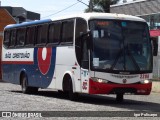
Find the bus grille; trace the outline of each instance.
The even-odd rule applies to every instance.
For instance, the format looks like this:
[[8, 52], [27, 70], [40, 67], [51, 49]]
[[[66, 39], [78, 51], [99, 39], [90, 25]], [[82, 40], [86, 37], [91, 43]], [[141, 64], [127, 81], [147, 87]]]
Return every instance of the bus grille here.
[[134, 88], [114, 88], [111, 92], [111, 94], [124, 93], [136, 93], [138, 91]]

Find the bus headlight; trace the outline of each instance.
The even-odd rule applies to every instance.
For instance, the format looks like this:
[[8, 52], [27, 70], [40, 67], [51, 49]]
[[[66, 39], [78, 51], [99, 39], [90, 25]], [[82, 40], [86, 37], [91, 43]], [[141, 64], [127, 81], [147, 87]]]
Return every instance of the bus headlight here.
[[143, 84], [146, 84], [151, 83], [151, 80], [146, 79], [144, 80], [139, 81]]
[[91, 78], [93, 81], [101, 83], [108, 83], [108, 80], [106, 80], [99, 78]]
[[96, 80], [100, 83], [101, 83], [105, 80], [99, 78]]

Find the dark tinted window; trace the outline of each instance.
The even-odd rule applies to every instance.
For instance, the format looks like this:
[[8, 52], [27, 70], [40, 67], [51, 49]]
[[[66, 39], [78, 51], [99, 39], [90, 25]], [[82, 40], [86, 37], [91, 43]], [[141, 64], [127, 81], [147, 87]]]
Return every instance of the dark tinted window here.
[[24, 28], [20, 28], [22, 29], [18, 29], [17, 32], [17, 38], [16, 45], [19, 46], [23, 46], [25, 41], [26, 29]]
[[27, 30], [26, 35], [27, 33], [26, 38], [26, 45], [30, 45], [33, 46], [34, 45], [35, 35], [35, 26], [31, 26], [33, 27], [28, 27]]
[[5, 31], [4, 34], [4, 42], [3, 43], [5, 47], [8, 47], [9, 45], [10, 35], [10, 31]]
[[81, 35], [82, 33], [86, 33], [87, 31], [87, 24], [85, 20], [79, 18], [77, 19], [76, 20], [76, 24], [75, 39], [75, 47], [77, 60], [80, 65], [81, 63], [81, 57], [82, 59], [81, 50], [82, 52], [81, 47], [81, 39], [82, 39]]
[[49, 29], [49, 35], [48, 39], [49, 39], [48, 43], [58, 44], [60, 40], [60, 35], [61, 27], [61, 23], [59, 22], [55, 23], [50, 24]]
[[49, 38], [48, 43], [54, 43], [53, 36], [54, 38], [54, 34], [53, 34], [55, 27], [54, 29], [54, 24], [50, 24], [49, 27], [49, 33], [48, 40]]
[[45, 25], [39, 25], [37, 28], [37, 44], [45, 44], [47, 41], [48, 28], [48, 24], [43, 24]]
[[71, 21], [67, 21], [63, 22], [62, 35], [62, 42], [64, 42], [73, 43], [73, 39], [74, 27], [74, 22], [72, 19]]
[[11, 30], [11, 36], [10, 43], [10, 47], [13, 47], [15, 45], [16, 37], [16, 29], [12, 29], [14, 30]]

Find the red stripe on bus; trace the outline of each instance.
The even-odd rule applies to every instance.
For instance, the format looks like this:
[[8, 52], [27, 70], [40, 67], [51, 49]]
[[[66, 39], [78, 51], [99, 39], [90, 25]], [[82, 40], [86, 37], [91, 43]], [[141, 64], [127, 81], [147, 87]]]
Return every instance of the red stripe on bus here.
[[32, 61], [2, 61], [2, 64], [34, 64], [34, 62]]
[[[111, 84], [107, 83], [102, 83], [96, 82], [91, 79], [89, 81], [89, 94], [110, 94], [112, 91], [113, 90], [117, 88], [118, 89], [125, 89], [129, 88], [137, 90], [136, 91], [137, 93], [134, 94], [138, 95], [149, 95], [151, 91], [152, 85], [152, 83], [144, 84], [117, 84], [109, 83]], [[139, 93], [137, 91], [144, 91], [143, 93]]]

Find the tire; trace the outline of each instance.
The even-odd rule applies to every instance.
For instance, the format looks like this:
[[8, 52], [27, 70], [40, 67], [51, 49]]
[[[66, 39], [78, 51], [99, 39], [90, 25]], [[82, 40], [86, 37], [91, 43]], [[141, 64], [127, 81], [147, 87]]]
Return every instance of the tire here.
[[124, 94], [122, 93], [118, 93], [116, 96], [116, 101], [119, 103], [123, 102], [124, 98], [123, 99]]
[[26, 75], [23, 75], [21, 82], [21, 85], [22, 93], [26, 93], [25, 94], [29, 92], [28, 86], [27, 79]]
[[70, 78], [69, 83], [69, 98], [71, 101], [75, 101], [78, 100], [78, 93], [73, 93], [73, 89], [72, 80]]
[[66, 94], [65, 93], [64, 91], [60, 90], [58, 90], [58, 93], [62, 95]]
[[38, 88], [36, 87], [29, 87], [28, 84], [28, 80], [26, 75], [23, 75], [22, 79], [21, 84], [22, 93], [26, 94], [33, 93], [37, 93], [38, 92]]

